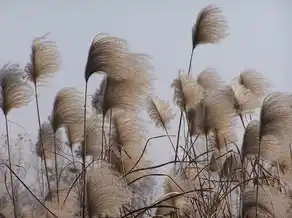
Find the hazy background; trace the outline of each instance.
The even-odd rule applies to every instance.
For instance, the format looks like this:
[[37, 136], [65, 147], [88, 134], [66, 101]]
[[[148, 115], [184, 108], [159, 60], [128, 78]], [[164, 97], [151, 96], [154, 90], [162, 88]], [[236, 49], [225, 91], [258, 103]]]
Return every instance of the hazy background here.
[[[290, 41], [292, 37], [292, 2], [287, 0], [230, 1], [183, 0], [185, 1], [163, 0], [158, 1], [150, 0], [138, 1], [130, 0], [118, 1], [111, 0], [79, 1], [73, 0], [69, 1], [16, 1], [0, 0], [0, 64], [10, 61], [18, 63], [24, 66], [29, 61], [30, 47], [33, 38], [42, 35], [47, 32], [51, 32], [50, 38], [57, 42], [62, 58], [62, 68], [46, 86], [40, 88], [40, 109], [42, 120], [46, 119], [51, 112], [53, 99], [57, 91], [66, 86], [73, 86], [83, 91], [84, 83], [84, 69], [88, 51], [92, 38], [99, 32], [106, 32], [112, 35], [124, 38], [128, 41], [133, 51], [138, 52], [144, 52], [151, 55], [156, 77], [155, 86], [157, 96], [172, 102], [172, 90], [169, 85], [176, 76], [179, 68], [187, 69], [191, 47], [191, 28], [200, 10], [209, 4], [216, 4], [221, 7], [228, 21], [230, 36], [218, 45], [208, 45], [200, 46], [196, 49], [193, 63], [192, 74], [197, 74], [206, 67], [216, 68], [223, 78], [229, 81], [245, 68], [253, 68], [263, 73], [274, 85], [280, 91], [291, 91], [292, 47]], [[12, 111], [9, 115], [9, 119], [22, 125], [34, 140], [38, 129], [35, 104], [34, 98], [28, 107]], [[167, 159], [167, 154], [170, 150], [168, 141], [160, 141], [155, 144], [156, 152], [151, 152], [154, 159], [161, 162]], [[90, 80], [90, 92], [92, 93], [99, 84], [99, 80], [96, 76]], [[12, 134], [24, 131], [12, 122], [10, 126]], [[0, 130], [4, 131], [4, 121], [2, 116]], [[149, 133], [156, 134], [161, 133], [151, 128]], [[171, 133], [177, 132], [174, 124]]]

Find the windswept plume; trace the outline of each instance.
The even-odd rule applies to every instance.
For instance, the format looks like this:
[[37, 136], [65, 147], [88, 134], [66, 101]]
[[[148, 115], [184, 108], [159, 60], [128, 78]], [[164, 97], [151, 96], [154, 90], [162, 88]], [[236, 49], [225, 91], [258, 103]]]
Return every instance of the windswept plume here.
[[26, 105], [30, 102], [33, 92], [31, 87], [24, 78], [24, 74], [23, 72], [17, 64], [12, 64], [6, 63], [0, 70], [0, 106], [4, 114], [7, 115], [10, 111], [11, 109], [15, 108], [19, 108]]
[[205, 97], [197, 109], [197, 123], [199, 130], [204, 134], [209, 133], [210, 130], [215, 130], [222, 134], [226, 133], [226, 134], [230, 132], [233, 124], [232, 118], [234, 117], [235, 113], [232, 105], [229, 100], [226, 96], [223, 90], [220, 89], [216, 90], [208, 90]]
[[56, 71], [58, 71], [60, 63], [60, 55], [55, 42], [47, 39], [47, 34], [44, 35], [36, 38], [32, 42], [30, 58], [30, 63], [28, 63], [25, 69], [25, 71], [27, 74], [29, 79], [35, 84], [39, 82], [44, 82], [47, 78], [52, 76]]
[[262, 105], [260, 117], [260, 138], [264, 135], [273, 135], [277, 136], [277, 138], [282, 140], [291, 139], [292, 121], [292, 100], [289, 94], [278, 92], [274, 92], [265, 97]]
[[262, 75], [261, 73], [256, 71], [252, 69], [247, 69], [240, 73], [240, 74], [238, 78], [237, 79], [238, 83], [244, 87], [246, 89], [247, 89], [255, 95], [260, 96], [266, 94], [269, 87], [269, 83], [267, 81]]
[[198, 84], [202, 86], [205, 89], [216, 89], [221, 87], [224, 83], [220, 76], [218, 74], [215, 70], [216, 69], [210, 68], [206, 68], [198, 75], [197, 80]]
[[[261, 217], [274, 218], [291, 217], [291, 199], [287, 196], [286, 196], [281, 193], [276, 189], [272, 187], [264, 185], [264, 186], [259, 187], [258, 198], [256, 196], [256, 192], [257, 192], [255, 187], [250, 187], [245, 190], [243, 194], [243, 207], [242, 209], [243, 213], [243, 217], [257, 217], [255, 216]], [[257, 210], [257, 215], [255, 214]]]
[[[140, 122], [136, 116], [128, 112], [119, 111], [115, 113], [113, 121], [114, 130], [111, 137], [111, 143], [113, 148], [112, 163], [120, 173], [127, 174], [126, 178], [127, 182], [134, 182], [135, 187], [138, 187], [148, 181], [149, 177], [138, 179], [143, 176], [150, 173], [151, 171], [147, 169], [131, 173], [128, 172], [141, 168], [146, 168], [150, 167], [150, 161], [146, 159], [147, 152], [143, 152], [143, 148], [146, 142], [145, 134], [145, 130]], [[139, 179], [136, 181], [134, 180]]]
[[41, 149], [40, 141], [41, 133], [42, 135], [42, 139], [44, 151], [46, 158], [53, 159], [54, 157], [54, 132], [52, 126], [50, 122], [43, 122], [43, 123], [41, 126], [41, 131], [39, 130], [38, 136], [38, 140], [36, 146], [36, 152], [39, 157], [43, 158], [42, 150]]
[[227, 22], [224, 16], [223, 16], [220, 8], [214, 5], [210, 5], [201, 10], [197, 17], [197, 20], [195, 24], [192, 29], [192, 38], [193, 50], [198, 44], [218, 43], [219, 41], [227, 36], [227, 32], [226, 32], [228, 27]]
[[175, 103], [179, 106], [181, 110], [186, 111], [192, 108], [197, 108], [195, 107], [199, 104], [203, 97], [203, 88], [198, 84], [196, 80], [191, 77], [191, 76], [184, 74], [182, 70], [181, 71], [180, 69], [178, 78], [174, 80], [171, 86], [174, 90], [174, 99]]
[[150, 117], [157, 127], [163, 128], [167, 128], [171, 120], [174, 118], [175, 114], [173, 114], [167, 102], [158, 98], [151, 98], [153, 99], [149, 99], [148, 112], [148, 113]]
[[93, 40], [89, 50], [85, 71], [85, 80], [87, 81], [93, 73], [105, 73], [111, 78], [117, 80], [126, 79], [130, 79], [135, 77], [140, 74], [146, 70], [151, 69], [146, 55], [137, 54], [130, 52], [126, 41], [117, 37], [114, 37], [104, 33], [99, 33]]
[[259, 98], [251, 93], [251, 92], [240, 85], [231, 86], [224, 86], [226, 96], [230, 101], [232, 103], [233, 107], [237, 114], [238, 115], [242, 118], [242, 114], [243, 115], [254, 112], [256, 108], [259, 108], [261, 103], [260, 98]]
[[88, 213], [90, 217], [94, 216], [101, 217], [118, 217], [122, 214], [120, 212], [123, 206], [125, 206], [131, 202], [131, 192], [127, 186], [119, 173], [111, 169], [107, 164], [103, 163], [99, 168], [92, 168], [88, 173], [88, 182], [87, 186], [88, 190]]
[[95, 103], [94, 107], [97, 112], [101, 112], [105, 116], [109, 109], [121, 109], [129, 111], [135, 111], [143, 106], [146, 102], [145, 100], [150, 93], [151, 89], [151, 79], [150, 75], [145, 73], [143, 75], [133, 78], [130, 80], [121, 80], [119, 81], [106, 76], [101, 83], [99, 90], [95, 94], [93, 99]]
[[51, 121], [54, 132], [56, 132], [60, 127], [74, 123], [78, 123], [83, 120], [84, 112], [84, 102], [82, 93], [81, 93], [75, 88], [67, 87], [69, 88], [64, 88], [59, 91], [56, 95], [53, 108], [52, 113]]

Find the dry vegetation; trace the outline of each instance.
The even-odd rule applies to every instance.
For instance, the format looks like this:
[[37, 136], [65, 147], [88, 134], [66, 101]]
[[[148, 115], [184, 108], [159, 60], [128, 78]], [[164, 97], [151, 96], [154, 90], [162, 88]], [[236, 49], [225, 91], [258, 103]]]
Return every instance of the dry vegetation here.
[[[171, 86], [174, 92], [174, 102], [179, 110], [176, 136], [172, 137], [169, 133], [170, 122], [176, 116], [167, 102], [154, 95], [152, 87], [153, 76], [151, 72], [152, 68], [147, 55], [131, 52], [125, 40], [106, 34], [99, 34], [94, 38], [90, 47], [85, 69], [85, 94], [72, 87], [66, 87], [59, 91], [55, 97], [53, 108], [48, 120], [41, 120], [38, 97], [38, 85], [45, 82], [57, 72], [60, 65], [60, 56], [55, 42], [49, 40], [47, 35], [35, 39], [32, 43], [30, 61], [24, 69], [15, 64], [5, 64], [0, 71], [0, 105], [6, 120], [6, 133], [2, 136], [1, 165], [1, 217], [87, 217], [91, 218], [112, 217], [174, 217], [178, 218], [199, 217], [292, 217], [291, 204], [291, 155], [290, 148], [292, 125], [292, 100], [290, 94], [270, 91], [269, 85], [259, 72], [249, 68], [242, 72], [229, 83], [225, 83], [214, 69], [208, 68], [197, 75], [191, 75], [191, 64], [194, 50], [200, 45], [217, 43], [227, 36], [227, 23], [219, 8], [213, 5], [202, 9], [192, 30], [192, 49], [188, 71], [181, 70]], [[15, 157], [15, 149], [19, 152], [26, 142], [19, 135], [17, 140], [12, 140], [7, 123], [10, 110], [24, 106], [35, 98], [39, 126], [39, 135], [34, 151], [38, 179], [34, 186], [28, 186], [22, 169], [27, 167], [21, 159], [21, 154]], [[154, 165], [147, 154], [147, 149], [150, 139], [146, 137], [145, 123], [141, 122], [138, 112], [146, 110], [156, 127], [161, 129], [173, 150], [173, 161], [160, 165]], [[91, 101], [87, 102], [87, 86], [91, 76], [96, 73], [104, 75], [103, 79]], [[163, 192], [161, 196], [155, 197], [156, 177], [164, 177]], [[171, 171], [165, 174], [157, 173], [157, 169], [166, 165], [171, 165]], [[239, 123], [244, 130], [242, 141], [234, 127]]]

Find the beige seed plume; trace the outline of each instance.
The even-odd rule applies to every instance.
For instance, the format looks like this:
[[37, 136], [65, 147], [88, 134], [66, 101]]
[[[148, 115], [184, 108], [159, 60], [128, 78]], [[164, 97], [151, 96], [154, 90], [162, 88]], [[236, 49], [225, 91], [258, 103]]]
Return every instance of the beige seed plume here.
[[244, 87], [252, 92], [253, 94], [261, 96], [267, 93], [269, 87], [269, 83], [267, 81], [260, 72], [258, 72], [253, 69], [247, 69], [240, 73], [240, 74], [238, 78], [237, 79], [238, 83]]
[[220, 76], [219, 75], [216, 71], [215, 69], [211, 68], [206, 68], [197, 76], [197, 80], [198, 84], [199, 84], [205, 89], [216, 89], [221, 87], [224, 83]]
[[112, 168], [108, 165], [104, 163], [99, 167], [90, 169], [88, 173], [88, 182], [87, 186], [88, 190], [88, 209], [89, 215], [93, 216], [94, 215], [98, 217], [120, 217], [120, 209], [131, 202], [131, 192], [124, 181], [119, 173], [111, 169]]
[[109, 35], [104, 33], [100, 33], [93, 40], [89, 50], [85, 71], [85, 80], [87, 81], [93, 73], [98, 73], [102, 72], [107, 74], [110, 77], [117, 80], [126, 79], [130, 79], [138, 75], [146, 70], [150, 69], [150, 67], [147, 56], [139, 54], [131, 53], [125, 40], [115, 37]]
[[24, 74], [23, 72], [17, 64], [12, 64], [6, 63], [0, 70], [0, 106], [4, 114], [6, 115], [14, 108], [19, 108], [26, 105], [30, 102], [33, 92], [31, 87], [24, 78]]
[[56, 71], [58, 71], [60, 63], [60, 55], [57, 46], [55, 42], [47, 39], [48, 34], [35, 38], [32, 43], [30, 58], [30, 63], [28, 63], [25, 69], [26, 72], [29, 78], [33, 83], [44, 82], [47, 78], [52, 76]]
[[43, 156], [40, 142], [41, 136], [42, 133], [42, 139], [44, 151], [46, 158], [53, 159], [54, 157], [54, 132], [52, 126], [50, 122], [43, 122], [41, 126], [41, 131], [39, 130], [38, 136], [38, 140], [36, 146], [36, 151], [38, 156], [42, 158], [43, 158]]
[[271, 134], [277, 136], [277, 138], [285, 141], [291, 138], [292, 122], [292, 103], [291, 96], [288, 94], [279, 92], [275, 92], [270, 94], [266, 96], [263, 102], [260, 115], [260, 136], [267, 135]]
[[[113, 129], [111, 137], [111, 142], [113, 149], [115, 153], [112, 157], [112, 163], [120, 173], [127, 174], [133, 167], [133, 170], [141, 168], [148, 168], [151, 164], [149, 160], [147, 160], [147, 151], [143, 154], [143, 150], [146, 142], [145, 134], [145, 130], [143, 126], [137, 116], [129, 112], [119, 111], [115, 111], [113, 118]], [[150, 170], [142, 170], [132, 173], [128, 174], [126, 177], [127, 182], [132, 182], [138, 178], [147, 174], [151, 172]], [[138, 187], [148, 181], [148, 177], [138, 180], [133, 183], [134, 186]], [[140, 160], [142, 153], [143, 155]], [[138, 163], [137, 162], [140, 159]]]
[[175, 114], [173, 114], [167, 102], [156, 97], [156, 98], [149, 99], [148, 112], [148, 113], [150, 117], [157, 127], [162, 128], [167, 128], [171, 120], [174, 118]]
[[205, 97], [197, 109], [197, 125], [200, 132], [204, 134], [209, 133], [210, 130], [215, 130], [221, 133], [228, 133], [231, 129], [233, 124], [232, 119], [235, 114], [233, 107], [229, 100], [226, 96], [224, 90], [220, 89], [216, 90], [207, 90]]
[[200, 44], [217, 43], [228, 35], [227, 34], [226, 32], [228, 27], [227, 22], [224, 16], [223, 16], [220, 8], [214, 5], [210, 5], [202, 9], [198, 15], [197, 20], [195, 24], [192, 29], [192, 37], [193, 49], [198, 45]]
[[171, 86], [174, 90], [174, 102], [179, 106], [181, 110], [186, 111], [192, 108], [197, 108], [195, 107], [199, 104], [203, 97], [203, 89], [197, 82], [197, 81], [190, 76], [185, 74], [182, 70], [181, 70], [180, 69], [178, 78], [174, 80]]
[[79, 123], [83, 120], [84, 114], [84, 101], [83, 94], [80, 92], [75, 88], [68, 87], [60, 90], [56, 95], [52, 112], [52, 116], [51, 121], [54, 132], [56, 132], [60, 127], [73, 123]]
[[145, 73], [138, 76], [129, 80], [116, 80], [106, 76], [101, 83], [99, 90], [95, 93], [94, 98], [94, 107], [97, 112], [101, 112], [105, 116], [109, 109], [121, 109], [129, 111], [136, 111], [145, 105], [146, 101], [145, 100], [149, 94], [151, 90], [151, 79], [150, 74]]
[[258, 195], [258, 205], [256, 200], [256, 192], [257, 192], [255, 187], [249, 187], [244, 191], [243, 196], [243, 209], [242, 207], [244, 217], [256, 217], [256, 210], [257, 204], [258, 206], [257, 210], [258, 212], [258, 217], [274, 218], [291, 217], [290, 207], [291, 209], [291, 199], [287, 196], [284, 195], [274, 188], [269, 186], [264, 185], [259, 187]]
[[230, 86], [225, 86], [225, 92], [230, 101], [233, 105], [233, 107], [237, 114], [241, 116], [245, 114], [250, 114], [254, 112], [257, 107], [258, 109], [261, 105], [261, 99], [257, 96], [256, 96], [248, 90], [246, 89], [241, 85], [234, 85]]

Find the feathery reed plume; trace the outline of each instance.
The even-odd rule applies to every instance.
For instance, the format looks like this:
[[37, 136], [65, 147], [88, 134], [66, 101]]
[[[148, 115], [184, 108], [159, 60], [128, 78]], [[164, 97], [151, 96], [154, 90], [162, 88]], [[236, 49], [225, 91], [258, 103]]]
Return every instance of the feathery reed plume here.
[[197, 17], [196, 23], [193, 25], [192, 30], [192, 51], [190, 57], [189, 65], [188, 74], [189, 75], [191, 71], [191, 67], [194, 51], [196, 47], [200, 44], [213, 44], [217, 43], [227, 36], [227, 26], [228, 28], [227, 22], [221, 12], [220, 8], [214, 5], [209, 5], [201, 10]]
[[67, 125], [66, 126], [65, 130], [68, 140], [70, 149], [72, 150], [73, 144], [82, 142], [83, 138], [83, 122], [79, 123], [71, 123]]
[[[32, 93], [32, 89], [30, 85], [24, 80], [24, 73], [17, 64], [12, 64], [6, 63], [0, 70], [0, 106], [4, 114], [5, 118], [5, 122], [8, 151], [8, 158], [9, 166], [12, 170], [12, 166], [10, 150], [10, 143], [9, 134], [8, 119], [7, 117], [9, 112], [14, 108], [19, 108], [28, 104], [31, 99]], [[15, 203], [15, 197], [13, 177], [12, 173], [10, 170], [11, 191], [11, 195], [13, 204], [14, 212], [14, 217], [18, 216], [17, 215], [17, 211]]]
[[290, 95], [285, 93], [276, 92], [268, 95], [265, 98], [262, 105], [260, 119], [260, 137], [270, 134], [273, 135], [282, 140], [289, 139], [292, 137], [290, 135], [292, 127], [292, 100]]
[[112, 170], [108, 164], [104, 163], [99, 167], [90, 169], [88, 176], [87, 184], [88, 194], [88, 211], [89, 217], [97, 216], [98, 217], [118, 217], [121, 215], [120, 211], [124, 205], [125, 206], [131, 202], [131, 198], [132, 194], [125, 182], [121, 176], [117, 171]]
[[225, 133], [230, 133], [233, 124], [232, 119], [234, 117], [235, 113], [233, 109], [233, 105], [231, 104], [229, 100], [226, 96], [223, 89], [211, 90], [207, 89], [205, 97], [197, 109], [198, 116], [197, 117], [197, 123], [199, 131], [204, 134], [208, 133], [212, 130], [216, 130], [217, 132], [222, 134]]
[[173, 96], [174, 101], [177, 105], [182, 111], [186, 111], [192, 108], [196, 108], [196, 107], [200, 102], [203, 98], [203, 88], [199, 85], [195, 79], [188, 75], [184, 74], [182, 70], [181, 71], [180, 69], [178, 78], [174, 80], [171, 86], [174, 90], [174, 98]]
[[[82, 94], [75, 88], [68, 87], [60, 90], [56, 95], [54, 102], [51, 119], [51, 122], [54, 133], [56, 133], [59, 128], [68, 125], [72, 123], [79, 123], [83, 118], [83, 106], [84, 108]], [[54, 143], [55, 165], [56, 177], [57, 191], [58, 193], [58, 178], [57, 161], [57, 157], [56, 150], [57, 152], [56, 143], [56, 139], [54, 139], [55, 143]]]
[[[92, 115], [88, 117], [87, 116], [86, 129], [86, 138], [87, 144], [86, 157], [87, 155], [91, 155], [94, 157], [98, 157], [101, 155], [102, 141], [101, 143], [102, 137], [102, 131], [101, 124], [102, 120], [98, 117], [96, 115]], [[83, 147], [84, 145], [84, 139], [83, 135], [84, 131], [83, 129], [84, 127], [83, 123], [79, 123], [81, 124], [69, 124], [67, 127], [68, 131], [67, 132], [69, 138], [71, 138], [71, 141], [75, 143], [82, 143], [82, 154], [84, 151]]]
[[262, 96], [267, 93], [269, 87], [269, 83], [267, 81], [262, 75], [261, 73], [256, 71], [253, 69], [247, 69], [240, 73], [240, 74], [238, 78], [236, 78], [239, 84], [243, 86], [246, 89], [250, 90], [254, 95], [258, 96]]
[[[145, 175], [150, 173], [150, 170], [144, 170], [133, 172], [131, 171], [141, 168], [146, 168], [150, 167], [150, 162], [146, 158], [146, 152], [142, 153], [143, 151], [143, 147], [146, 143], [146, 139], [144, 135], [145, 130], [136, 115], [131, 114], [130, 112], [120, 111], [115, 111], [113, 118], [113, 132], [111, 136], [111, 143], [113, 148], [116, 153], [113, 153], [111, 160], [116, 169], [123, 174], [126, 175], [126, 179], [128, 183], [135, 181], [134, 186], [136, 187], [140, 187], [140, 185], [146, 185], [147, 179], [138, 179]], [[142, 158], [140, 160], [141, 154]], [[138, 163], [137, 162], [140, 159]]]
[[[44, 159], [43, 155], [45, 154], [46, 158], [51, 159], [55, 158], [54, 157], [54, 132], [52, 126], [50, 122], [43, 122], [40, 129], [39, 130], [38, 136], [38, 140], [36, 144], [36, 151], [37, 155], [43, 159]], [[42, 149], [40, 139], [42, 136], [42, 140], [44, 152], [42, 152]]]
[[15, 108], [19, 108], [26, 105], [30, 102], [32, 95], [32, 89], [30, 85], [25, 81], [24, 76], [25, 76], [23, 72], [17, 64], [12, 64], [6, 63], [0, 70], [0, 79], [1, 87], [0, 106], [4, 114], [4, 115], [8, 115], [11, 109]]
[[31, 46], [30, 63], [27, 64], [25, 70], [29, 79], [35, 84], [40, 83], [38, 82], [43, 82], [50, 77], [53, 76], [54, 73], [58, 71], [60, 63], [60, 55], [55, 42], [47, 39], [48, 33], [46, 34], [41, 36], [34, 39]]
[[245, 190], [243, 194], [243, 217], [257, 217], [255, 216], [261, 217], [274, 218], [291, 217], [291, 199], [287, 196], [286, 196], [281, 193], [276, 189], [272, 187], [264, 185], [258, 191], [258, 200], [256, 197], [255, 187], [250, 187]]
[[241, 86], [225, 86], [225, 93], [226, 95], [229, 99], [232, 104], [234, 109], [236, 113], [240, 118], [243, 125], [245, 128], [245, 125], [243, 119], [243, 115], [250, 113], [250, 114], [254, 112], [256, 108], [260, 107], [260, 99], [255, 96], [250, 92], [246, 89], [245, 89]]
[[113, 79], [118, 80], [130, 79], [136, 76], [138, 72], [143, 72], [147, 68], [149, 68], [149, 64], [146, 55], [137, 54], [130, 52], [126, 41], [117, 37], [114, 37], [104, 33], [100, 33], [102, 34], [97, 34], [93, 40], [89, 50], [85, 71], [85, 80], [87, 81], [93, 73], [100, 72], [105, 73]]
[[80, 93], [76, 88], [69, 87], [68, 87], [61, 89], [56, 95], [52, 112], [52, 116], [51, 121], [54, 132], [55, 132], [61, 127], [74, 123], [78, 123], [82, 122], [83, 118], [83, 111], [84, 103], [82, 95], [81, 91]]
[[111, 109], [117, 108], [130, 111], [135, 111], [139, 109], [146, 104], [145, 100], [150, 93], [151, 87], [151, 83], [152, 77], [146, 72], [134, 78], [127, 80], [120, 80], [120, 81], [113, 79], [108, 76], [104, 78], [100, 85], [99, 91], [96, 92], [93, 98], [98, 100], [98, 104], [95, 104], [94, 107], [97, 112], [101, 112], [105, 116], [107, 112]]
[[150, 117], [157, 127], [162, 128], [168, 128], [168, 126], [171, 120], [174, 118], [175, 114], [173, 114], [167, 102], [156, 97], [157, 98], [153, 98], [149, 99], [148, 112], [148, 113]]
[[[35, 96], [37, 111], [38, 121], [40, 132], [41, 133], [41, 121], [40, 116], [38, 96], [37, 85], [39, 83], [44, 82], [55, 73], [59, 69], [60, 61], [60, 55], [55, 42], [47, 39], [48, 33], [40, 37], [36, 37], [33, 41], [31, 46], [30, 63], [26, 64], [25, 71], [29, 80], [33, 82], [34, 86]], [[46, 157], [44, 153], [42, 135], [40, 135], [39, 141], [40, 141], [42, 155], [41, 155], [44, 159], [44, 163], [45, 171], [47, 182], [49, 193], [50, 191], [50, 186], [47, 166]]]
[[195, 24], [192, 29], [192, 37], [193, 49], [197, 47], [196, 46], [200, 44], [217, 43], [228, 35], [226, 31], [228, 26], [224, 16], [223, 16], [220, 8], [214, 5], [209, 5], [202, 9], [198, 15], [197, 20]]
[[[181, 111], [178, 131], [177, 138], [175, 156], [175, 162], [178, 158], [178, 151], [180, 135], [181, 126], [182, 122], [183, 112], [186, 112], [186, 114], [188, 122], [189, 132], [191, 133], [195, 130], [195, 126], [192, 121], [193, 119], [194, 121], [196, 113], [196, 108], [197, 106], [201, 101], [204, 95], [203, 90], [203, 88], [199, 85], [195, 79], [194, 79], [189, 75], [184, 74], [182, 70], [180, 70], [179, 73], [178, 78], [174, 80], [171, 86], [174, 90], [174, 98], [173, 96], [174, 101], [180, 109]], [[188, 112], [192, 111], [192, 113], [191, 114]], [[192, 114], [192, 117], [188, 116]]]
[[224, 83], [220, 76], [218, 74], [216, 70], [212, 68], [205, 68], [197, 77], [197, 83], [205, 89], [216, 89], [221, 87]]

